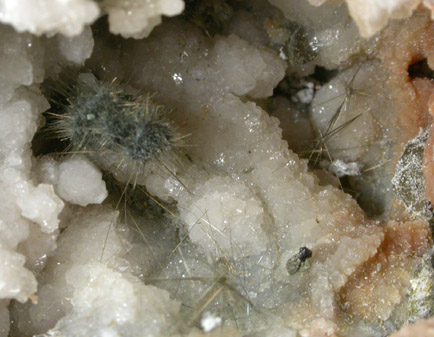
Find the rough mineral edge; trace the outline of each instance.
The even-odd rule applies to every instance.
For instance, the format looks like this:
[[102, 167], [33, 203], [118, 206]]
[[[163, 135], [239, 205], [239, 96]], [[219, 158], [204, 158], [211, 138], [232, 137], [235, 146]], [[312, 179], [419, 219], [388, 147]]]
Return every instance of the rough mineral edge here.
[[427, 199], [425, 191], [426, 186], [423, 171], [423, 156], [429, 132], [421, 130], [418, 136], [407, 143], [403, 153], [396, 165], [395, 174], [391, 181], [396, 194], [402, 199], [407, 211], [412, 214], [425, 216], [428, 220], [431, 216], [431, 207]]
[[124, 37], [142, 38], [148, 35], [156, 25], [161, 24], [161, 15], [172, 16], [180, 14], [184, 8], [184, 2], [180, 0], [138, 0], [130, 1], [116, 0], [106, 1], [99, 4], [91, 0], [72, 0], [66, 1], [56, 0], [33, 1], [29, 0], [1, 0], [0, 5], [0, 21], [12, 25], [20, 32], [27, 31], [37, 35], [61, 33], [68, 37], [77, 36], [89, 25], [99, 17], [102, 11], [107, 12], [111, 33], [120, 34]]
[[[270, 3], [281, 10], [287, 20], [298, 24], [312, 34], [315, 38], [310, 43], [316, 45], [315, 50], [318, 54], [313, 61], [300, 68], [312, 68], [311, 73], [316, 65], [320, 65], [329, 69], [334, 69], [358, 59], [358, 56], [365, 54], [374, 54], [374, 49], [375, 41], [367, 41], [361, 37], [356, 25], [351, 18], [345, 6], [337, 6], [327, 3], [319, 7], [314, 7], [305, 1], [291, 0], [269, 0]], [[300, 71], [295, 68], [295, 72]]]
[[[429, 226], [426, 221], [409, 221], [401, 223], [391, 221], [385, 228], [384, 238], [373, 257], [361, 266], [357, 272], [351, 275], [346, 285], [342, 288], [339, 296], [341, 305], [348, 307], [354, 316], [362, 320], [375, 320], [380, 319], [384, 321], [391, 317], [394, 309], [404, 298], [408, 294], [408, 290], [415, 281], [415, 271], [424, 261], [423, 255], [428, 253], [432, 245]], [[409, 317], [416, 312], [410, 303], [405, 310], [405, 317]], [[421, 291], [428, 297], [427, 291]]]
[[433, 309], [434, 295], [433, 287], [434, 271], [431, 262], [432, 258], [430, 254], [427, 254], [423, 262], [415, 274], [415, 278], [410, 281], [411, 286], [410, 290], [408, 303], [409, 311], [409, 316], [406, 323], [413, 323], [422, 317], [423, 318], [429, 317]]
[[[63, 205], [60, 199], [55, 196], [51, 187], [44, 184], [35, 184], [30, 175], [31, 158], [30, 143], [40, 121], [40, 113], [48, 107], [47, 103], [38, 93], [38, 89], [34, 87], [28, 89], [24, 88], [15, 89], [22, 85], [29, 85], [34, 81], [41, 81], [42, 70], [40, 57], [41, 47], [36, 40], [28, 35], [18, 35], [11, 28], [1, 27], [2, 33], [1, 53], [6, 56], [1, 58], [5, 66], [0, 80], [3, 88], [1, 99], [2, 105], [0, 117], [2, 127], [0, 141], [2, 154], [0, 164], [0, 182], [3, 198], [1, 203], [2, 225], [0, 229], [0, 248], [8, 250], [8, 256], [15, 256], [16, 265], [11, 261], [7, 268], [20, 268], [24, 264], [22, 255], [15, 253], [18, 244], [24, 241], [29, 234], [30, 220], [38, 224], [39, 230], [45, 233], [53, 233], [58, 227], [58, 215]], [[7, 288], [12, 287], [15, 293], [14, 297], [24, 301], [36, 289], [34, 278], [24, 271], [21, 278], [2, 279], [2, 286], [0, 292], [0, 298], [9, 298]], [[4, 257], [2, 261], [8, 265], [8, 258]], [[2, 272], [8, 274], [8, 270], [2, 267]], [[9, 76], [8, 72], [14, 72], [15, 76]]]
[[105, 1], [102, 6], [109, 16], [108, 20], [110, 25], [110, 31], [115, 34], [119, 34], [126, 38], [132, 37], [138, 39], [148, 36], [154, 27], [160, 24], [162, 15], [169, 16], [174, 16], [182, 13], [184, 6], [184, 2], [181, 0], [135, 0], [131, 1], [115, 0]]
[[[425, 189], [426, 195], [431, 204], [434, 200], [434, 140], [434, 127], [431, 125], [428, 132], [428, 138], [424, 152], [423, 163], [423, 172], [426, 183]], [[434, 95], [431, 95], [429, 102], [429, 111], [432, 116], [434, 113]]]
[[[44, 267], [48, 252], [55, 250], [59, 223], [59, 215], [64, 203], [55, 193], [52, 185], [41, 180], [31, 170], [34, 163], [30, 146], [33, 137], [42, 120], [41, 113], [49, 107], [48, 103], [42, 96], [34, 83], [40, 83], [44, 77], [43, 54], [50, 49], [59, 50], [59, 43], [65, 47], [68, 39], [55, 38], [42, 41], [26, 33], [18, 34], [13, 28], [1, 25], [0, 53], [1, 73], [0, 71], [1, 136], [0, 187], [2, 191], [0, 230], [0, 260], [2, 264], [0, 271], [0, 301], [1, 311], [0, 336], [7, 336], [10, 322], [3, 319], [8, 316], [6, 307], [12, 298], [24, 303], [29, 298], [36, 302], [36, 281], [33, 273], [40, 272]], [[89, 53], [89, 43], [83, 42], [93, 40], [89, 30], [86, 37], [81, 39], [83, 48], [76, 47], [76, 52], [82, 56], [73, 57], [75, 61], [82, 62], [78, 59]], [[65, 63], [59, 52], [52, 52], [49, 60], [58, 65]], [[20, 5], [15, 2], [10, 2], [7, 6]], [[36, 17], [32, 12], [32, 17]]]
[[[97, 262], [84, 265], [75, 265], [65, 273], [67, 284], [74, 289], [72, 295], [71, 302], [73, 310], [58, 321], [55, 328], [49, 331], [45, 336], [87, 336], [91, 335], [96, 336], [108, 335], [115, 336], [160, 336], [172, 331], [171, 336], [177, 336], [174, 318], [178, 312], [180, 304], [171, 300], [168, 293], [155, 287], [143, 285], [142, 281], [127, 274], [115, 271]], [[86, 331], [81, 335], [79, 331]]]
[[60, 163], [49, 157], [44, 157], [38, 160], [38, 164], [35, 168], [39, 175], [41, 180], [49, 184], [53, 185], [57, 195], [65, 201], [85, 207], [90, 204], [100, 204], [106, 198], [108, 194], [105, 183], [102, 178], [102, 173], [88, 158], [82, 155], [66, 156]]
[[30, 335], [47, 332], [46, 336], [82, 336], [108, 334], [115, 336], [159, 336], [173, 330], [173, 335], [177, 334], [176, 319], [180, 304], [171, 300], [167, 292], [145, 284], [132, 273], [134, 267], [128, 259], [128, 253], [133, 247], [130, 241], [131, 234], [125, 225], [118, 222], [118, 212], [102, 206], [94, 206], [86, 208], [75, 209], [65, 231], [59, 236], [57, 249], [48, 260], [46, 268], [39, 276], [39, 304], [14, 305], [12, 313], [20, 332], [15, 330], [16, 335], [22, 333]]
[[70, 0], [66, 1], [60, 0], [46, 0], [42, 1], [24, 0], [2, 0], [0, 3], [0, 21], [8, 24], [12, 24], [17, 31], [22, 32], [27, 31], [37, 35], [40, 35], [45, 33], [52, 34], [59, 32], [67, 36], [74, 36], [80, 34], [85, 26], [91, 23], [99, 16], [100, 12], [98, 5], [94, 2], [89, 0]]
[[[151, 192], [163, 198], [170, 196], [178, 201], [182, 218], [190, 230], [191, 238], [206, 252], [210, 261], [215, 261], [222, 257], [226, 258], [255, 256], [265, 253], [266, 243], [257, 241], [258, 231], [266, 234], [272, 227], [278, 234], [282, 257], [274, 277], [288, 280], [285, 264], [287, 260], [301, 246], [313, 247], [318, 252], [317, 259], [312, 260], [312, 270], [306, 274], [305, 283], [313, 284], [309, 290], [311, 304], [320, 310], [311, 314], [331, 318], [335, 315], [334, 296], [346, 283], [349, 276], [375, 256], [383, 240], [383, 230], [366, 220], [354, 201], [335, 189], [319, 187], [315, 178], [307, 172], [306, 164], [298, 159], [281, 140], [277, 122], [252, 102], [241, 100], [238, 96], [248, 96], [257, 81], [252, 75], [262, 73], [248, 70], [261, 66], [261, 55], [253, 50], [249, 54], [256, 56], [243, 66], [230, 71], [238, 59], [248, 59], [242, 55], [251, 47], [240, 48], [245, 43], [233, 37], [218, 37], [203, 59], [192, 55], [191, 64], [173, 62], [173, 66], [163, 69], [163, 62], [181, 53], [164, 49], [167, 45], [192, 54], [184, 45], [196, 46], [202, 39], [192, 34], [180, 47], [178, 34], [186, 34], [174, 24], [158, 30], [147, 41], [141, 42], [148, 52], [148, 57], [138, 66], [144, 71], [135, 75], [132, 81], [145, 87], [156, 85], [161, 89], [165, 88], [165, 100], [172, 102], [181, 112], [187, 108], [193, 143], [200, 144], [190, 155], [194, 163], [198, 158], [210, 168], [206, 174], [188, 162], [178, 176], [189, 189], [190, 193], [172, 176], [149, 175], [144, 182]], [[141, 60], [136, 55], [143, 55], [141, 46], [137, 47], [122, 60], [127, 67], [134, 60]], [[177, 74], [177, 79], [181, 78], [184, 86], [178, 88], [176, 80], [167, 80], [173, 72]], [[158, 69], [168, 74], [158, 79], [162, 83], [155, 83], [156, 77], [152, 75]], [[427, 232], [422, 230], [421, 235], [414, 241], [425, 243]], [[213, 166], [218, 167], [219, 176], [209, 177]], [[399, 265], [396, 270], [411, 274], [405, 265]], [[219, 81], [215, 81], [216, 68], [224, 75]], [[389, 315], [394, 302], [383, 311], [385, 316]], [[263, 223], [255, 229], [254, 217]], [[176, 100], [182, 93], [183, 97], [182, 105]], [[177, 166], [170, 166], [172, 171], [178, 170]], [[232, 246], [225, 246], [224, 242], [232, 242]], [[264, 204], [272, 220], [266, 214]], [[188, 92], [182, 91], [185, 87], [189, 88]], [[365, 291], [372, 285], [367, 283]], [[200, 66], [207, 68], [207, 74]], [[195, 76], [200, 76], [199, 84]], [[229, 198], [231, 203], [223, 203]], [[246, 215], [249, 221], [243, 222]], [[400, 292], [396, 299], [402, 298]], [[204, 118], [203, 109], [207, 112]]]
[[307, 329], [300, 331], [300, 336], [303, 337], [337, 337], [336, 330], [337, 332], [337, 325], [331, 321], [326, 320], [322, 318], [313, 321], [311, 325], [310, 329]]
[[[434, 24], [427, 13], [420, 13], [407, 20], [405, 25], [398, 23], [392, 23], [384, 32], [385, 36], [379, 49], [379, 55], [385, 65], [390, 71], [391, 76], [388, 84], [402, 112], [398, 114], [399, 124], [403, 131], [404, 139], [407, 138], [404, 144], [419, 133], [420, 129], [428, 129], [433, 111], [433, 95], [434, 85], [429, 78], [409, 78], [408, 67], [416, 61], [422, 61], [426, 58], [427, 65], [433, 69], [434, 63]], [[429, 200], [433, 201], [432, 174], [432, 168], [433, 132], [430, 128], [427, 144], [425, 148], [423, 163], [426, 186], [426, 195]]]
[[66, 60], [79, 65], [83, 63], [87, 59], [90, 57], [94, 46], [94, 42], [91, 28], [89, 26], [85, 26], [81, 34], [70, 37], [58, 34], [54, 38], [59, 52]]
[[389, 336], [392, 337], [430, 337], [434, 336], [434, 319], [422, 319], [424, 320], [420, 320], [413, 324], [408, 326], [404, 327], [397, 332], [394, 333]]
[[381, 140], [389, 136], [386, 132], [388, 126], [394, 122], [395, 103], [387, 98], [388, 92], [383, 83], [387, 81], [387, 74], [379, 62], [373, 61], [357, 65], [341, 73], [319, 89], [314, 98], [310, 112], [312, 123], [322, 134], [329, 154], [333, 160], [340, 160], [346, 163], [357, 163], [361, 166], [371, 167], [377, 164], [385, 145], [379, 145]]
[[[246, 227], [246, 223], [235, 221], [240, 218], [238, 204], [244, 205], [240, 210], [247, 211], [249, 221], [255, 217], [269, 226], [270, 221], [258, 213], [258, 209], [264, 213], [262, 203], [265, 200], [278, 224], [282, 233], [286, 233], [285, 227], [288, 223], [294, 227], [293, 232], [315, 232], [320, 228], [308, 214], [311, 209], [323, 209], [324, 213], [319, 212], [319, 220], [324, 224], [331, 224], [331, 229], [340, 233], [334, 237], [327, 236], [328, 233], [321, 233], [311, 240], [327, 247], [330, 242], [337, 239], [344, 244], [324, 263], [317, 263], [312, 270], [318, 273], [322, 282], [317, 285], [316, 293], [317, 301], [334, 299], [330, 292], [322, 297], [323, 286], [339, 288], [347, 275], [351, 273], [357, 265], [369, 259], [376, 251], [382, 236], [375, 231], [353, 231], [354, 239], [343, 234], [359, 226], [366, 220], [360, 217], [360, 211], [350, 199], [330, 188], [320, 189], [311, 175], [307, 174], [305, 165], [294, 155], [285, 150], [286, 144], [282, 143], [276, 120], [267, 118], [264, 111], [251, 102], [244, 102], [233, 94], [265, 98], [282, 76], [282, 63], [274, 59], [274, 65], [268, 68], [265, 61], [269, 55], [252, 47], [235, 37], [218, 39], [220, 51], [213, 50], [209, 59], [193, 70], [197, 76], [209, 69], [211, 73], [208, 80], [192, 85], [197, 79], [191, 80], [176, 64], [175, 73], [191, 87], [189, 92], [193, 114], [196, 105], [207, 100], [199, 97], [203, 92], [216, 93], [214, 104], [206, 107], [208, 120], [199, 125], [205, 128], [196, 139], [197, 143], [205, 146], [196, 153], [196, 158], [202, 155], [207, 163], [215, 165], [227, 172], [233, 172], [237, 179], [245, 174], [250, 176], [239, 182], [229, 178], [230, 174], [226, 174], [222, 177], [215, 173], [210, 177], [204, 174], [198, 176], [197, 188], [205, 187], [212, 182], [213, 186], [206, 195], [193, 196], [183, 193], [178, 181], [172, 177], [166, 179], [174, 190], [169, 192], [193, 209], [196, 202], [201, 204], [215, 216], [219, 213], [214, 201], [220, 197], [238, 201], [234, 206], [224, 205], [227, 210], [223, 220], [212, 218], [213, 223], [225, 224], [234, 220], [234, 229]], [[215, 125], [221, 121], [231, 131], [230, 127], [243, 132], [239, 140], [232, 143], [225, 142], [225, 135], [220, 129], [215, 137], [210, 130], [215, 130]], [[112, 267], [101, 266], [102, 272], [130, 287]], [[304, 237], [296, 236], [284, 247], [291, 253], [288, 247], [295, 246], [309, 242]], [[77, 301], [78, 306], [72, 317], [87, 317], [83, 302]], [[239, 59], [247, 59], [254, 55], [250, 64], [245, 65], [245, 69], [238, 69]], [[247, 239], [252, 241], [252, 247], [256, 244], [255, 231], [264, 229], [251, 226], [255, 229], [249, 235]], [[257, 253], [248, 251], [249, 245], [241, 245], [241, 256]], [[221, 70], [224, 75], [223, 81], [209, 84], [213, 78], [219, 75]], [[156, 192], [164, 196], [166, 184], [155, 188]], [[355, 250], [347, 255], [347, 248], [357, 246], [361, 249], [361, 254]], [[301, 200], [299, 204], [283, 204], [287, 200]], [[331, 275], [330, 266], [337, 265], [337, 274]], [[276, 159], [270, 163], [269, 145]], [[210, 247], [204, 246], [215, 259], [216, 253]], [[99, 221], [93, 221], [83, 233], [89, 233], [89, 229]], [[320, 199], [317, 203], [309, 202], [312, 195]], [[70, 284], [74, 285], [76, 274], [71, 273]], [[156, 56], [150, 59], [164, 59], [157, 49]], [[254, 151], [251, 160], [247, 154], [252, 146]], [[107, 234], [107, 225], [101, 227], [95, 226]], [[257, 251], [262, 253], [264, 246], [258, 243]], [[250, 141], [248, 146], [239, 148], [244, 144], [242, 139]], [[115, 302], [108, 302], [107, 309], [112, 310], [112, 303], [116, 306]], [[247, 186], [257, 186], [254, 194]], [[195, 221], [202, 216], [204, 209], [200, 210]], [[175, 85], [173, 96], [180, 96]], [[206, 245], [213, 242], [204, 235]], [[87, 275], [88, 268], [77, 269]], [[209, 137], [219, 139], [218, 144], [211, 141]], [[270, 143], [258, 148], [253, 144]], [[201, 92], [200, 88], [205, 82], [206, 89]], [[205, 228], [205, 235], [207, 229], [205, 220], [201, 225]], [[208, 62], [213, 65], [210, 69], [205, 67]], [[331, 314], [323, 308], [322, 314]], [[282, 181], [286, 182], [283, 187], [278, 186]], [[101, 255], [93, 253], [93, 259]], [[339, 211], [349, 208], [347, 213]], [[73, 246], [77, 253], [81, 249]], [[101, 250], [101, 246], [97, 246], [95, 251]], [[290, 206], [290, 213], [284, 210]], [[226, 255], [234, 253], [226, 250]], [[236, 71], [234, 78], [229, 77]], [[198, 125], [192, 125], [195, 131]], [[102, 292], [102, 298], [108, 297]], [[281, 277], [289, 277], [283, 273]], [[224, 235], [231, 236], [227, 231]], [[295, 181], [292, 185], [288, 181]], [[327, 283], [330, 278], [332, 284]], [[204, 115], [202, 109], [200, 116]]]
[[[391, 158], [395, 150], [392, 145], [395, 139], [402, 137], [402, 132], [398, 135], [396, 130], [397, 120], [396, 112], [399, 108], [390, 92], [387, 82], [390, 74], [378, 60], [374, 60], [357, 64], [340, 73], [319, 89], [316, 93], [310, 108], [310, 115], [313, 126], [321, 136], [317, 138], [314, 149], [319, 153], [313, 153], [311, 162], [318, 163], [319, 167], [325, 168], [337, 175], [348, 175], [348, 187], [361, 192], [358, 202], [372, 213], [380, 214], [386, 211], [393, 199], [390, 181], [391, 175], [395, 168], [395, 163]], [[376, 180], [376, 184], [371, 183]]]
[[[430, 9], [434, 18], [434, 2], [431, 0], [396, 0], [392, 1], [374, 0], [346, 0], [351, 16], [357, 24], [361, 35], [365, 38], [371, 37], [383, 29], [387, 24], [390, 19], [403, 19], [409, 17], [417, 7], [421, 4]], [[327, 0], [306, 0], [314, 6], [320, 6], [327, 2]], [[329, 0], [330, 3], [335, 3], [337, 1]], [[344, 1], [338, 1], [337, 4]]]

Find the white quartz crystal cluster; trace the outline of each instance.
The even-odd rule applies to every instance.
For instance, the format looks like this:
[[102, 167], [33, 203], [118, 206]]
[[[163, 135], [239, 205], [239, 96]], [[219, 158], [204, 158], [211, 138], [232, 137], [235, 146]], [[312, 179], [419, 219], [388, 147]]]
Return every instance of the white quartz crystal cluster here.
[[[351, 15], [358, 26], [363, 37], [370, 37], [385, 27], [390, 19], [401, 19], [409, 17], [418, 6], [422, 4], [433, 12], [434, 10], [434, 2], [431, 0], [398, 0], [394, 1], [368, 0], [346, 0]], [[344, 0], [308, 0], [313, 6], [320, 6], [328, 1], [334, 3], [342, 3]]]
[[43, 181], [53, 186], [57, 194], [64, 200], [80, 206], [86, 206], [90, 204], [100, 204], [107, 196], [107, 192], [105, 183], [102, 179], [102, 174], [96, 166], [85, 157], [81, 155], [68, 157], [59, 164], [53, 158], [42, 158], [36, 168], [39, 172]]
[[93, 22], [99, 15], [100, 11], [98, 5], [94, 2], [90, 0], [70, 0], [66, 1], [52, 0], [24, 0], [14, 1], [5, 0], [0, 2], [0, 22], [11, 24], [19, 31], [28, 31], [35, 34], [52, 33], [60, 32], [68, 36], [72, 36], [80, 34], [84, 26]]
[[31, 84], [41, 82], [43, 78], [42, 53], [39, 41], [31, 36], [16, 34], [11, 27], [2, 26], [0, 49], [2, 66], [1, 85], [0, 142], [1, 146], [0, 171], [1, 198], [0, 245], [0, 303], [1, 309], [0, 332], [1, 336], [7, 336], [9, 328], [9, 317], [6, 307], [12, 299], [24, 302], [31, 297], [34, 301], [37, 284], [35, 277], [31, 270], [41, 268], [47, 253], [56, 247], [56, 239], [59, 222], [58, 216], [63, 207], [63, 202], [55, 193], [52, 186], [33, 179], [31, 170], [32, 162], [30, 143], [41, 121], [41, 112], [48, 108], [48, 103], [40, 94], [37, 87]]
[[109, 17], [110, 29], [113, 33], [128, 37], [140, 38], [148, 35], [154, 27], [160, 23], [162, 15], [171, 16], [180, 14], [185, 6], [182, 0], [132, 0], [128, 1], [120, 0], [95, 1], [91, 0], [1, 0], [0, 5], [0, 22], [11, 24], [19, 31], [27, 31], [39, 35], [61, 33], [67, 36], [75, 36], [81, 33], [86, 26], [92, 23], [101, 15], [107, 13]]
[[[311, 67], [318, 65], [328, 68], [334, 68], [345, 63], [350, 57], [360, 54], [371, 54], [372, 44], [360, 36], [357, 26], [350, 17], [345, 5], [337, 6], [326, 3], [319, 7], [314, 8], [305, 1], [289, 0], [270, 0], [270, 3], [280, 9], [287, 19], [295, 22], [311, 31], [314, 37], [309, 43], [318, 51], [318, 55], [313, 61]], [[293, 14], [295, 10], [299, 14], [295, 16]], [[309, 69], [307, 64], [302, 67]]]
[[[211, 278], [224, 282], [218, 277], [222, 273], [230, 279], [230, 286], [241, 288], [248, 300], [241, 300], [244, 313], [249, 311], [249, 300], [257, 310], [271, 311], [279, 307], [279, 313], [273, 318], [255, 313], [254, 318], [235, 315], [247, 331], [264, 329], [268, 320], [280, 320], [286, 315], [297, 315], [294, 307], [306, 305], [315, 309], [315, 314], [324, 319], [332, 319], [336, 314], [335, 295], [346, 283], [349, 276], [360, 266], [374, 256], [384, 237], [382, 231], [365, 218], [355, 201], [341, 191], [330, 186], [322, 187], [315, 176], [308, 172], [306, 162], [299, 159], [281, 138], [281, 132], [276, 119], [272, 118], [251, 99], [267, 97], [284, 75], [284, 62], [270, 51], [253, 47], [234, 35], [209, 39], [199, 31], [178, 21], [156, 29], [148, 39], [133, 44], [126, 42], [123, 47], [127, 50], [119, 60], [120, 64], [113, 67], [114, 76], [123, 76], [119, 69], [133, 75], [130, 81], [137, 86], [159, 91], [155, 97], [174, 108], [174, 119], [179, 121], [183, 133], [191, 135], [187, 141], [193, 146], [188, 159], [180, 156], [176, 162], [170, 160], [164, 165], [169, 168], [165, 173], [150, 165], [149, 172], [140, 183], [144, 184], [150, 192], [164, 200], [176, 200], [182, 221], [188, 230], [190, 241], [197, 246], [176, 252], [165, 271], [166, 280], [175, 280], [177, 276]], [[307, 274], [289, 276], [286, 262], [304, 246], [315, 250], [318, 258]], [[192, 287], [187, 280], [174, 286], [161, 284], [189, 306], [195, 306], [206, 291], [202, 286]], [[288, 291], [294, 295], [292, 301], [284, 297]], [[309, 284], [304, 289], [300, 284]]]
[[[66, 159], [59, 165], [53, 160], [49, 163], [45, 158], [39, 159], [32, 158], [31, 141], [36, 131], [44, 122], [41, 113], [49, 107], [47, 100], [42, 96], [38, 88], [38, 83], [42, 82], [44, 74], [44, 51], [56, 49], [61, 50], [63, 45], [73, 41], [60, 38], [43, 41], [28, 34], [18, 34], [11, 27], [1, 26], [1, 53], [2, 70], [1, 79], [1, 157], [0, 162], [2, 199], [1, 206], [2, 211], [0, 231], [0, 298], [2, 317], [0, 329], [1, 336], [7, 336], [9, 328], [9, 315], [6, 307], [12, 298], [23, 303], [30, 298], [35, 304], [38, 300], [35, 275], [44, 268], [48, 253], [57, 247], [56, 239], [59, 233], [60, 215], [66, 201], [83, 205], [90, 203], [100, 203], [105, 197], [107, 192], [98, 169], [85, 158]], [[93, 45], [92, 35], [87, 33], [88, 39], [81, 39], [81, 54], [86, 54], [89, 44]], [[62, 59], [60, 51], [56, 58]], [[67, 174], [72, 170], [74, 174]]]
[[183, 0], [132, 0], [128, 1], [116, 0], [107, 0], [102, 3], [103, 10], [108, 13], [110, 27], [110, 31], [115, 34], [120, 34], [124, 37], [142, 38], [149, 35], [154, 27], [161, 23], [162, 15], [169, 16], [179, 15], [184, 10], [184, 4]]
[[117, 225], [118, 212], [102, 207], [90, 207], [86, 209], [74, 209], [67, 224], [67, 228], [59, 238], [56, 252], [40, 275], [38, 292], [39, 296], [38, 304], [13, 308], [18, 320], [19, 335], [30, 335], [47, 332], [57, 322], [56, 328], [48, 332], [47, 336], [79, 336], [89, 334], [96, 336], [143, 336], [141, 335], [158, 336], [169, 330], [179, 309], [179, 304], [169, 299], [169, 293], [154, 287], [144, 285], [142, 281], [132, 274], [133, 264], [128, 261], [128, 254], [134, 246], [129, 240], [131, 236], [127, 227]]

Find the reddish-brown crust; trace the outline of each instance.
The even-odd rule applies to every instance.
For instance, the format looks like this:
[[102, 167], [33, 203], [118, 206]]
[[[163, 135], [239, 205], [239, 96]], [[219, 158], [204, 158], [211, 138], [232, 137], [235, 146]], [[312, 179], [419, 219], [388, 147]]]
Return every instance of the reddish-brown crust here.
[[420, 320], [418, 321], [414, 324], [404, 327], [400, 330], [390, 335], [390, 337], [434, 337], [434, 319], [431, 319], [427, 320]]
[[432, 244], [430, 230], [428, 224], [423, 221], [409, 221], [404, 223], [392, 222], [384, 229], [385, 237], [375, 256], [364, 264], [358, 271], [351, 276], [345, 287], [341, 290], [339, 298], [341, 307], [346, 311], [351, 313], [358, 319], [363, 319], [373, 321], [387, 319], [393, 309], [400, 301], [406, 290], [405, 286], [413, 276], [415, 261], [413, 257], [420, 256], [426, 252]]
[[[426, 59], [427, 63], [431, 69], [434, 69], [434, 23], [430, 18], [429, 10], [416, 12], [406, 23], [395, 23], [385, 30], [382, 42], [379, 48], [379, 55], [386, 67], [391, 73], [389, 84], [393, 95], [398, 103], [398, 126], [402, 132], [401, 140], [404, 144], [419, 133], [421, 129], [425, 129], [429, 126], [434, 115], [434, 84], [432, 80], [425, 78], [410, 78], [408, 71], [409, 66], [416, 62]], [[434, 160], [433, 156], [434, 136], [434, 131], [431, 129], [425, 150], [423, 162], [426, 185], [426, 194], [429, 201], [434, 202]]]
[[393, 96], [397, 102], [399, 107], [398, 116], [398, 123], [402, 131], [403, 141], [405, 141], [416, 136], [419, 132], [421, 128], [426, 128], [429, 124], [430, 120], [427, 109], [427, 102], [431, 94], [434, 90], [434, 85], [430, 80], [421, 78], [411, 79], [408, 73], [409, 66], [416, 62], [426, 59], [429, 66], [434, 65], [434, 24], [430, 19], [428, 11], [420, 11], [404, 23], [401, 22], [393, 24], [385, 30], [382, 41], [379, 47], [379, 56], [382, 60], [384, 66], [389, 70], [391, 75], [389, 83]]
[[[424, 153], [423, 162], [423, 171], [425, 179], [425, 189], [426, 195], [428, 200], [432, 203], [434, 202], [434, 142], [434, 129], [431, 125], [427, 142]], [[431, 95], [430, 99], [428, 103], [429, 109], [431, 116], [434, 112], [434, 95]]]

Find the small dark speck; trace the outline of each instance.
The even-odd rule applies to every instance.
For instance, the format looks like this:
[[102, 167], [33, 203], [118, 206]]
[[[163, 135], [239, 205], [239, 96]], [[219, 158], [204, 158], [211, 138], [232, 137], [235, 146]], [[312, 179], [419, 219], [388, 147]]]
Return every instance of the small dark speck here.
[[312, 258], [312, 251], [306, 247], [301, 247], [298, 253], [293, 255], [291, 258], [289, 258], [286, 264], [287, 272], [288, 270], [289, 275], [293, 275], [295, 274], [300, 270], [305, 270], [309, 267], [309, 263], [307, 261], [311, 256]]
[[301, 247], [299, 250], [299, 256], [300, 262], [305, 262], [308, 258], [312, 257], [312, 251], [306, 247]]

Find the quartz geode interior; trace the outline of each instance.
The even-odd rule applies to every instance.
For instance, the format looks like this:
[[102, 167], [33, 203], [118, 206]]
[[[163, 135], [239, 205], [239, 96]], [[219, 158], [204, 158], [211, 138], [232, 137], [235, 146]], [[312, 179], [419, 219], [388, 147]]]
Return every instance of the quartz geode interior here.
[[[49, 1], [38, 3], [2, 0], [0, 47], [0, 278], [0, 336], [295, 336], [386, 336], [402, 326], [432, 315], [431, 209], [425, 193], [423, 161], [430, 162], [424, 150], [430, 124], [429, 107], [432, 90], [433, 25], [427, 9], [390, 3], [391, 18], [410, 18], [388, 22], [387, 14], [375, 22], [376, 5], [367, 12], [350, 0], [345, 3], [325, 3], [317, 8], [302, 0], [166, 1]], [[44, 132], [51, 113], [46, 85], [71, 79], [64, 72], [108, 82], [121, 81], [135, 94], [148, 93], [171, 110], [170, 117], [184, 141], [181, 147], [146, 164], [140, 175], [122, 162], [103, 165], [85, 153], [72, 152]], [[46, 14], [31, 16], [30, 9]]]

